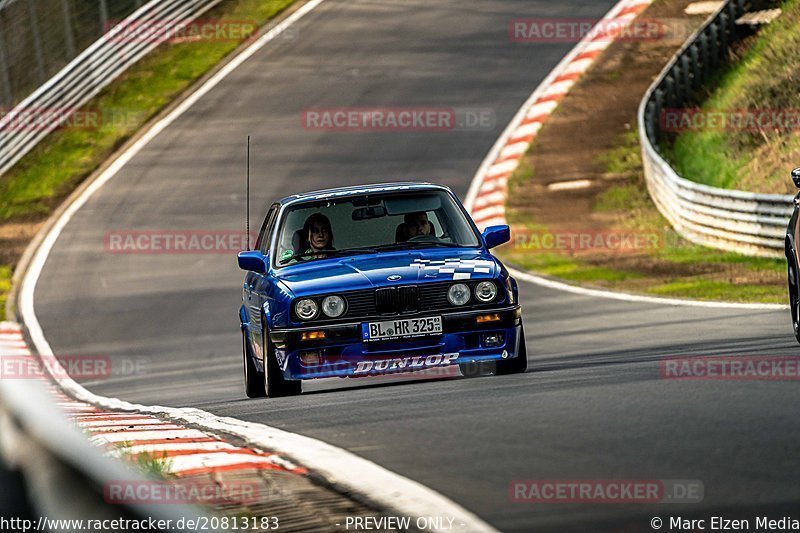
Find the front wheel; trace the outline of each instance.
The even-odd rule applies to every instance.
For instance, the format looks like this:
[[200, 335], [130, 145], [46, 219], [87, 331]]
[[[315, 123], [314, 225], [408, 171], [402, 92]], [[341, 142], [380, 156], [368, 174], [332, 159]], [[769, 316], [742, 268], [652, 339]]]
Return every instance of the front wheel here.
[[299, 395], [302, 390], [302, 386], [301, 381], [286, 380], [278, 364], [276, 356], [274, 352], [274, 347], [269, 339], [269, 333], [265, 331], [262, 336], [264, 345], [264, 380], [263, 385], [266, 392], [266, 396], [272, 398], [278, 397]]
[[248, 398], [261, 398], [266, 396], [263, 373], [257, 371], [252, 357], [251, 357], [247, 339], [247, 335], [243, 330], [242, 334], [243, 346], [243, 359], [245, 392]]
[[797, 270], [792, 260], [789, 258], [788, 275], [788, 286], [789, 298], [792, 322], [793, 329], [796, 340], [800, 343], [800, 297], [798, 297], [798, 283]]
[[520, 325], [520, 337], [516, 357], [512, 359], [497, 361], [495, 375], [504, 375], [522, 373], [526, 372], [528, 363], [527, 358], [526, 340], [524, 333], [524, 327]]

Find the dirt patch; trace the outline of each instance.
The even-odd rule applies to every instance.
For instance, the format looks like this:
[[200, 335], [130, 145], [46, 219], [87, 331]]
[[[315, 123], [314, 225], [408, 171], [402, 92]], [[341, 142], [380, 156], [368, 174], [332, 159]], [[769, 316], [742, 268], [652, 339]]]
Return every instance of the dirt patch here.
[[[633, 128], [637, 108], [644, 93], [692, 29], [697, 27], [703, 22], [703, 17], [688, 17], [682, 12], [690, 0], [665, 0], [654, 4], [643, 13], [642, 18], [670, 21], [663, 25], [667, 31], [663, 38], [639, 41], [619, 41], [612, 44], [579, 83], [575, 85], [537, 136], [526, 163], [534, 169], [533, 178], [516, 189], [508, 205], [522, 216], [547, 224], [550, 228], [571, 227], [604, 228], [611, 222], [605, 213], [594, 212], [595, 199], [600, 192], [614, 184], [626, 180], [628, 176], [608, 173], [601, 155], [612, 149], [620, 136]], [[589, 178], [593, 184], [587, 188], [556, 191], [547, 188], [551, 183]]]
[[[742, 257], [693, 245], [680, 238], [656, 209], [646, 190], [636, 129], [636, 114], [643, 95], [680, 46], [705, 20], [704, 16], [688, 16], [683, 12], [690, 0], [657, 0], [639, 19], [660, 21], [665, 31], [659, 38], [648, 40], [621, 40], [612, 44], [573, 88], [537, 135], [530, 150], [511, 179], [507, 213], [512, 226], [542, 229], [555, 234], [563, 233], [646, 232], [659, 236], [661, 246], [624, 253], [584, 250], [577, 254], [562, 250], [538, 254], [511, 244], [502, 252], [509, 261], [556, 276], [565, 270], [564, 262], [570, 262], [569, 274], [579, 270], [582, 277], [566, 278], [601, 286], [640, 292], [667, 293], [688, 297], [706, 297], [699, 283], [714, 287], [715, 298], [723, 284], [748, 286], [731, 300], [768, 297], [772, 302], [783, 295], [784, 274], [780, 265], [770, 260]], [[589, 180], [581, 186], [576, 180]]]
[[44, 220], [33, 222], [17, 222], [0, 224], [0, 265], [9, 265], [13, 269], [27, 246], [42, 226], [44, 224]]

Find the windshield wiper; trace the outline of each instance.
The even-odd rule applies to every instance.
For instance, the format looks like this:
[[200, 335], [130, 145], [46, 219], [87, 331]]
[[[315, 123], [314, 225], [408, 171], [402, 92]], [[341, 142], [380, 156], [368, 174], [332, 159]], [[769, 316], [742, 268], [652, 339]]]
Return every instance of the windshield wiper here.
[[408, 241], [404, 242], [384, 244], [379, 246], [374, 247], [375, 249], [384, 250], [396, 248], [397, 249], [421, 247], [436, 247], [459, 248], [463, 246], [457, 244], [433, 241]]

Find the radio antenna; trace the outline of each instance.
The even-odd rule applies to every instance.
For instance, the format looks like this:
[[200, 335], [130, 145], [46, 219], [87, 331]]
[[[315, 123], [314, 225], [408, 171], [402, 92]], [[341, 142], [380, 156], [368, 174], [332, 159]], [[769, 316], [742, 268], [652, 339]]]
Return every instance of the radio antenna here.
[[247, 175], [246, 184], [246, 229], [247, 233], [246, 237], [247, 241], [247, 250], [250, 251], [250, 237], [251, 239], [250, 230], [250, 134], [247, 137], [247, 166], [246, 177]]

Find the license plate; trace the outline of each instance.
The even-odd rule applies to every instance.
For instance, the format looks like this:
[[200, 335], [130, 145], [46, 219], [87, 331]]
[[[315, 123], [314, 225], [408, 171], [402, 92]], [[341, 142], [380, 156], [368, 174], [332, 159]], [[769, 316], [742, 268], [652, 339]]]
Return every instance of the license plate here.
[[441, 316], [421, 318], [400, 319], [377, 322], [365, 323], [362, 324], [362, 338], [367, 341], [408, 338], [422, 336], [437, 335], [442, 333], [442, 320]]

